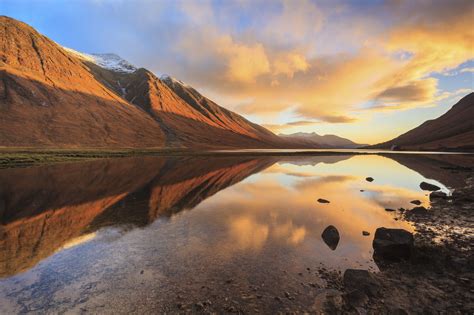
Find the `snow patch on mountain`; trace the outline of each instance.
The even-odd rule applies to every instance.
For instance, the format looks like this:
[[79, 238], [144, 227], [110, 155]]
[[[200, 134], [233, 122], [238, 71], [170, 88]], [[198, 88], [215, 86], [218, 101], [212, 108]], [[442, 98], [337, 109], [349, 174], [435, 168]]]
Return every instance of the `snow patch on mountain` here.
[[67, 52], [85, 61], [91, 62], [103, 68], [118, 72], [129, 73], [136, 72], [137, 68], [124, 59], [117, 55], [112, 53], [100, 54], [88, 54], [77, 51], [67, 47], [63, 47]]
[[190, 87], [190, 86], [182, 81], [175, 78], [169, 75], [165, 74], [164, 74], [160, 76], [160, 80], [166, 82], [170, 82], [176, 84], [178, 84], [185, 87]]

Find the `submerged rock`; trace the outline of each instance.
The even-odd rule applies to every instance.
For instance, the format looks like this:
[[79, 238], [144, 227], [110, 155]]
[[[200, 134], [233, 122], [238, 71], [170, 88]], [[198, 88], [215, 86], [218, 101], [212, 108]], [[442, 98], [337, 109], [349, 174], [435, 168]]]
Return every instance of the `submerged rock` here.
[[336, 249], [340, 239], [340, 236], [338, 231], [334, 226], [330, 225], [323, 232], [321, 236], [326, 245], [333, 250], [335, 250]]
[[402, 229], [391, 229], [382, 227], [377, 229], [375, 235], [373, 242], [374, 254], [375, 255], [382, 258], [393, 259], [405, 259], [410, 257], [413, 246], [414, 239], [412, 233]]
[[435, 191], [440, 190], [440, 187], [437, 186], [429, 183], [423, 182], [421, 184], [420, 182], [420, 187], [422, 190], [431, 191]]
[[423, 203], [419, 200], [412, 200], [410, 203], [417, 205], [421, 205]]
[[371, 182], [375, 181], [374, 180], [372, 177], [368, 177], [367, 176], [366, 181]]
[[319, 198], [317, 201], [320, 203], [329, 203], [331, 202], [325, 199]]

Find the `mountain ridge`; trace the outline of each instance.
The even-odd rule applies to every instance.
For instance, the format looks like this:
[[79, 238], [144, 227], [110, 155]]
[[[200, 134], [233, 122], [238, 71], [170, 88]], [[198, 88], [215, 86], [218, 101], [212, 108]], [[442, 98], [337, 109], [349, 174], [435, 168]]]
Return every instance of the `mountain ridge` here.
[[368, 147], [368, 148], [381, 149], [412, 150], [429, 150], [452, 151], [467, 150], [474, 151], [474, 92], [463, 97], [444, 114], [435, 119], [427, 120], [418, 126], [391, 140]]

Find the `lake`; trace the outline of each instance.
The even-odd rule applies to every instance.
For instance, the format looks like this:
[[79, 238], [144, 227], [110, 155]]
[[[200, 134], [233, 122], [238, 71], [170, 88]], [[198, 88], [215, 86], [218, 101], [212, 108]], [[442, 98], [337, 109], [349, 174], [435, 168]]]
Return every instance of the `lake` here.
[[[414, 232], [414, 226], [403, 219], [402, 212], [415, 206], [410, 201], [419, 200], [424, 207], [430, 206], [429, 196], [418, 185], [423, 181], [434, 184], [449, 194], [455, 185], [456, 173], [448, 170], [452, 160], [471, 159], [463, 156], [419, 155], [332, 154], [308, 156], [131, 157], [0, 170], [0, 313], [49, 313], [65, 312], [120, 313], [183, 312], [204, 311], [215, 306], [230, 312], [273, 312], [279, 310], [304, 310], [312, 305], [319, 291], [330, 282], [332, 273], [341, 273], [348, 268], [361, 268], [376, 272], [378, 268], [372, 257], [373, 234], [378, 227], [402, 228]], [[323, 232], [330, 226], [338, 232], [329, 237]], [[320, 203], [317, 199], [325, 199], [330, 203]]]

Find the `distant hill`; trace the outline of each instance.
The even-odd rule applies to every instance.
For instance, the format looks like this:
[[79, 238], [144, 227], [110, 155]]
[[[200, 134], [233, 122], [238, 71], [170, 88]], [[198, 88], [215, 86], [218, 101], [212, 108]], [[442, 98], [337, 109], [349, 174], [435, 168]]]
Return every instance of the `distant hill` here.
[[411, 150], [420, 150], [461, 151], [465, 150], [474, 151], [474, 93], [471, 93], [464, 97], [447, 112], [441, 116], [435, 119], [427, 121], [415, 128], [389, 141], [368, 147], [368, 148]]
[[367, 145], [365, 144], [359, 144], [352, 141], [351, 140], [334, 135], [319, 135], [314, 132], [310, 133], [298, 132], [299, 133], [287, 134], [279, 134], [279, 136], [294, 143], [295, 145], [298, 144], [302, 146], [307, 146], [317, 148], [343, 148], [352, 149], [362, 147]]

